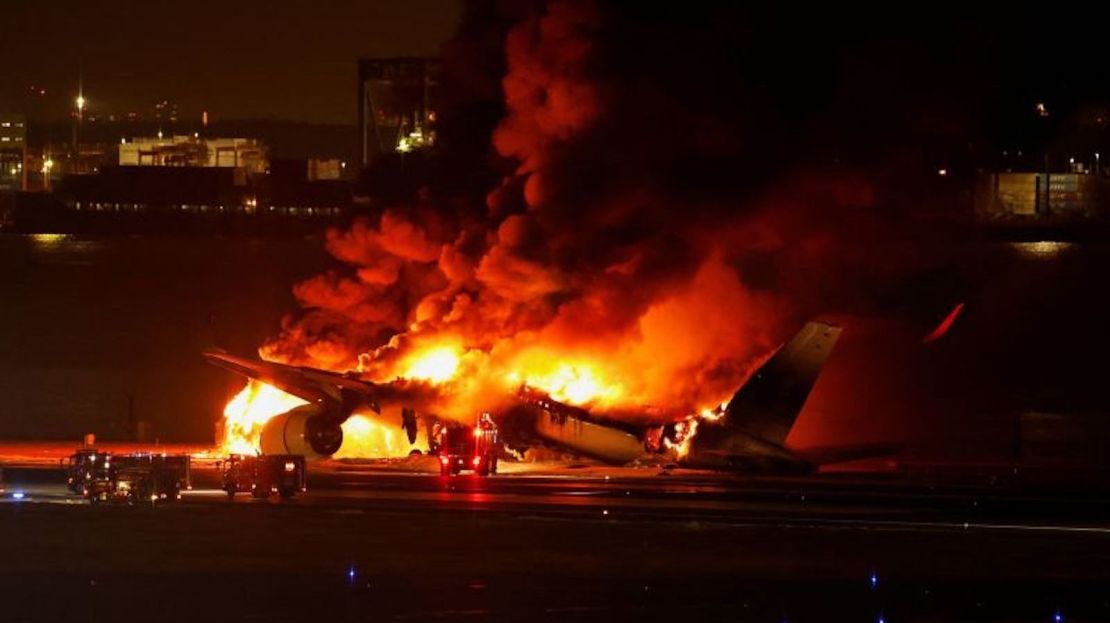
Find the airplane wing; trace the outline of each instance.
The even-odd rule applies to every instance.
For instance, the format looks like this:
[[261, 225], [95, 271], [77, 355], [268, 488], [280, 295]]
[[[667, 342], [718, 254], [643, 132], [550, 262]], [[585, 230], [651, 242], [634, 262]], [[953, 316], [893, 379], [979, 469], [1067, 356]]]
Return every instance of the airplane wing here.
[[305, 367], [293, 366], [260, 360], [239, 357], [218, 349], [208, 349], [201, 354], [209, 363], [270, 385], [312, 403], [332, 403], [348, 413], [361, 403], [380, 413], [381, 409], [379, 402], [380, 389], [378, 385], [346, 375]]

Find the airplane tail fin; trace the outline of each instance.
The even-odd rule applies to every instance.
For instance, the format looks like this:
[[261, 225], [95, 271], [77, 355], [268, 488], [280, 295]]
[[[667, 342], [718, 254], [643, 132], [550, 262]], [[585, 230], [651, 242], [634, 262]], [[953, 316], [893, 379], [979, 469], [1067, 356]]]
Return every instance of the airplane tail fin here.
[[811, 320], [763, 364], [735, 394], [727, 405], [725, 422], [728, 429], [742, 432], [752, 437], [781, 447], [808, 397], [822, 368], [840, 336], [841, 328]]

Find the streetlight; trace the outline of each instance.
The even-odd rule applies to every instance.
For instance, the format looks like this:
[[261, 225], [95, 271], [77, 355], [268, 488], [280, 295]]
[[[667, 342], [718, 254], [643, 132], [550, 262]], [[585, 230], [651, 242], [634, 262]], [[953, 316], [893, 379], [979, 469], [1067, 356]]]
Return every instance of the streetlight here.
[[83, 92], [79, 90], [79, 93], [75, 100], [76, 112], [73, 128], [73, 150], [78, 162], [78, 168], [79, 170], [80, 150], [79, 135], [83, 118], [83, 112], [87, 104], [87, 100], [83, 97]]
[[55, 163], [48, 155], [43, 162], [42, 172], [43, 174], [43, 184], [44, 190], [49, 191], [50, 189], [50, 175]]

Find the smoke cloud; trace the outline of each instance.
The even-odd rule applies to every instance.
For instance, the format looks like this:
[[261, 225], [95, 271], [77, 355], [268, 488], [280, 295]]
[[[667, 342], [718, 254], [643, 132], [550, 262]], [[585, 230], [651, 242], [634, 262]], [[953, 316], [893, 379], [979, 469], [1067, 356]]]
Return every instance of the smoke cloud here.
[[[900, 250], [899, 226], [876, 216], [875, 192], [864, 176], [782, 158], [789, 116], [769, 105], [765, 85], [750, 77], [748, 47], [734, 50], [737, 32], [714, 23], [639, 8], [616, 18], [616, 5], [575, 0], [555, 1], [514, 10], [514, 24], [505, 35], [501, 118], [484, 140], [494, 153], [463, 165], [449, 154], [438, 155], [458, 178], [504, 172], [482, 197], [441, 189], [433, 179], [409, 198], [378, 206], [345, 228], [327, 232], [327, 247], [339, 266], [293, 288], [303, 310], [285, 320], [281, 333], [261, 349], [264, 358], [337, 370], [358, 370], [371, 380], [387, 381], [405, 374], [407, 363], [420, 352], [445, 346], [460, 353], [459, 372], [445, 389], [444, 415], [467, 417], [517, 382], [568, 377], [566, 387], [593, 383], [604, 389], [582, 395], [592, 408], [616, 412], [647, 405], [665, 407], [675, 417], [726, 399], [760, 359], [812, 313], [859, 308], [875, 284], [905, 271], [919, 260]], [[666, 41], [645, 25], [671, 20]], [[712, 59], [716, 71], [683, 72]]]

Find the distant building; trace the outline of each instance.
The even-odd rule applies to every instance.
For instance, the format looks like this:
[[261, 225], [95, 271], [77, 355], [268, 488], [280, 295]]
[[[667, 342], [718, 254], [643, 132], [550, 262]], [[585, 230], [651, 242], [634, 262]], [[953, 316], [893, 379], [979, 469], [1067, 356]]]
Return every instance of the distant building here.
[[974, 202], [976, 219], [982, 221], [1000, 221], [1077, 220], [1108, 217], [1110, 212], [1107, 202], [1110, 197], [1110, 181], [1099, 176], [1079, 173], [1040, 173], [984, 173], [979, 175], [976, 181]]
[[136, 138], [119, 144], [119, 166], [188, 167], [234, 168], [242, 170], [249, 175], [266, 173], [269, 165], [265, 144], [253, 139], [239, 138], [202, 138], [194, 136]]
[[425, 58], [390, 58], [386, 59], [361, 59], [358, 64], [359, 125], [362, 165], [366, 166], [384, 154], [410, 151], [431, 146], [435, 141], [435, 126], [439, 87], [440, 64], [438, 60]]
[[300, 217], [312, 219], [340, 218], [352, 209], [351, 183], [344, 180], [310, 181], [306, 161], [278, 161], [269, 174], [243, 175], [243, 169], [223, 166], [129, 166], [107, 167], [92, 175], [67, 175], [58, 183], [55, 194], [72, 215], [87, 218], [103, 215], [139, 223], [146, 221], [153, 226], [167, 222], [162, 218], [173, 214], [173, 223], [192, 216], [218, 219], [228, 217]]
[[346, 162], [339, 159], [309, 159], [307, 162], [307, 178], [310, 181], [339, 180], [347, 178], [347, 166]]
[[25, 172], [27, 123], [23, 115], [5, 114], [0, 113], [0, 190], [19, 190], [25, 187]]

